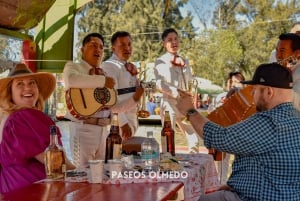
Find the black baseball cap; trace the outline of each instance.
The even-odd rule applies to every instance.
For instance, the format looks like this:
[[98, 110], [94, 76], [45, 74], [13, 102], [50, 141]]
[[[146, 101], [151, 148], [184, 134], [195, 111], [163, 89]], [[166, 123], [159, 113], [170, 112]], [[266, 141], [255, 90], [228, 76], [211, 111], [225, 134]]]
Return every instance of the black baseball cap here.
[[292, 82], [292, 74], [289, 69], [277, 63], [269, 63], [267, 64], [262, 64], [257, 67], [253, 76], [252, 80], [245, 81], [241, 81], [241, 83], [245, 84], [254, 85], [260, 85], [269, 86], [277, 88], [291, 89], [293, 87]]

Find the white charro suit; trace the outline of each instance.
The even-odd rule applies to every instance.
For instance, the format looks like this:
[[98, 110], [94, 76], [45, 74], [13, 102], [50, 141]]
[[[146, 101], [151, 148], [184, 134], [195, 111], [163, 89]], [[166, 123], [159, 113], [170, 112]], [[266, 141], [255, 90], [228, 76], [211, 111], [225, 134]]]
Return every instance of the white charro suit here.
[[171, 62], [174, 58], [173, 54], [167, 52], [156, 60], [155, 65], [154, 73], [156, 78], [156, 86], [163, 94], [161, 102], [161, 110], [160, 110], [162, 122], [164, 118], [164, 111], [169, 110], [172, 123], [174, 130], [175, 128], [175, 122], [186, 136], [188, 144], [189, 151], [197, 152], [196, 148], [198, 147], [199, 140], [198, 136], [191, 125], [183, 124], [181, 122], [184, 117], [176, 108], [177, 101], [176, 99], [178, 95], [177, 88], [183, 89], [184, 90], [188, 90], [188, 81], [192, 80], [193, 78], [189, 64], [187, 60], [184, 60], [185, 66], [181, 67], [174, 66]]
[[[116, 82], [115, 87], [117, 89], [128, 89], [136, 87], [138, 82], [137, 77], [132, 75], [127, 71], [125, 67], [126, 61], [123, 61], [118, 58], [114, 53], [109, 59], [105, 61], [101, 64], [101, 68], [106, 72], [107, 76], [112, 77], [115, 81]], [[138, 109], [138, 105], [136, 103], [136, 107], [134, 107], [127, 111], [123, 113], [119, 113], [119, 125], [122, 126], [128, 123], [131, 128], [133, 136], [135, 134], [138, 128], [138, 121], [137, 116], [136, 114]], [[131, 91], [120, 95], [119, 93], [118, 98], [121, 102], [127, 99], [132, 96], [134, 92]]]
[[[84, 123], [84, 120], [80, 120], [73, 117], [68, 110], [66, 117], [71, 120], [70, 127], [70, 142], [72, 157], [76, 166], [86, 166], [89, 159], [90, 160], [101, 159], [102, 161], [105, 157], [105, 144], [108, 133], [110, 126], [110, 121], [108, 125], [95, 125], [87, 123]], [[65, 90], [72, 88], [91, 88], [104, 87], [105, 83], [105, 77], [102, 75], [90, 75], [89, 72], [93, 67], [88, 64], [87, 62], [83, 61], [79, 63], [75, 63], [70, 61], [66, 63], [63, 73], [63, 77], [65, 85]], [[111, 112], [121, 113], [135, 107], [136, 103], [131, 96], [126, 98], [128, 99], [117, 100], [117, 104], [113, 106], [110, 110], [102, 110], [91, 116], [98, 119], [109, 118], [111, 117]]]

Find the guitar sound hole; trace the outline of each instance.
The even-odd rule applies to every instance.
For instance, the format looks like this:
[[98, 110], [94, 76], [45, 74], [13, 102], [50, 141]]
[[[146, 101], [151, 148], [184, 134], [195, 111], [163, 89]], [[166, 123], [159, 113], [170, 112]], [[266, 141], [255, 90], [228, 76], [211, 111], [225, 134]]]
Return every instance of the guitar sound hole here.
[[110, 95], [109, 90], [105, 88], [96, 88], [94, 91], [94, 97], [97, 102], [103, 105], [104, 105], [109, 102], [110, 98], [111, 98]]

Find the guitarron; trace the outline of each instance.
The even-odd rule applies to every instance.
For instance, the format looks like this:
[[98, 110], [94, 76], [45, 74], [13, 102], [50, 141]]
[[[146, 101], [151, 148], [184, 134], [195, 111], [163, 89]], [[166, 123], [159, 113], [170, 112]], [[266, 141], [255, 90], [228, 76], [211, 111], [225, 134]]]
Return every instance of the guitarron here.
[[[252, 93], [252, 86], [248, 86], [238, 91], [237, 91], [232, 95], [228, 98], [226, 100], [221, 106], [217, 108], [209, 114], [207, 116], [208, 119], [222, 126], [226, 127], [241, 121], [247, 118], [256, 112], [256, 108], [253, 100]], [[209, 153], [213, 155], [215, 160], [219, 161], [223, 159], [222, 154], [222, 152], [213, 149], [209, 149]]]

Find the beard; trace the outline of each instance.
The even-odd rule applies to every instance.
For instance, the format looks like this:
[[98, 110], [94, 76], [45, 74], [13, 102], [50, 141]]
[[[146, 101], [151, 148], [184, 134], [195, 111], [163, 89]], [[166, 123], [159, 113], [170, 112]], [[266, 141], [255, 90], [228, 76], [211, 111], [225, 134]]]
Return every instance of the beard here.
[[259, 99], [259, 100], [256, 105], [256, 108], [257, 112], [260, 112], [268, 110], [267, 104], [268, 105], [264, 98], [261, 96]]

